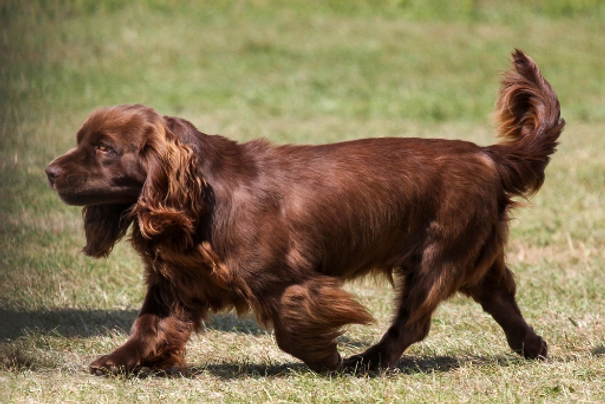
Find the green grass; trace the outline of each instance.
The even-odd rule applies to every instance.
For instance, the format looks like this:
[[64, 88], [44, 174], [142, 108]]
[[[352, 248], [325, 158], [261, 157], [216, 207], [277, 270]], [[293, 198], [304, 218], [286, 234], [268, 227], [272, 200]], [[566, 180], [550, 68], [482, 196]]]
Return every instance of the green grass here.
[[[537, 402], [605, 402], [605, 90], [605, 62], [602, 52], [605, 29], [605, 6], [598, 0], [514, 1], [502, 8], [491, 2], [350, 1], [275, 2], [267, 0], [205, 3], [161, 0], [113, 1], [8, 1], [0, 2], [0, 386], [0, 402], [134, 401], [141, 402]], [[559, 95], [567, 128], [547, 173], [546, 184], [525, 208], [515, 211], [507, 256], [518, 277], [519, 301], [528, 320], [549, 343], [551, 358], [542, 364], [523, 360], [509, 352], [501, 329], [475, 304], [459, 296], [441, 306], [434, 317], [430, 337], [410, 348], [393, 371], [383, 374], [319, 376], [277, 348], [271, 335], [249, 319], [238, 319], [231, 314], [218, 315], [188, 346], [189, 369], [180, 376], [136, 378], [100, 378], [87, 375], [87, 365], [92, 359], [122, 344], [144, 296], [139, 260], [126, 242], [119, 245], [108, 260], [92, 260], [79, 253], [84, 241], [79, 208], [65, 206], [47, 185], [43, 169], [51, 159], [75, 145], [75, 133], [90, 111], [100, 105], [139, 102], [190, 120], [201, 130], [243, 140], [264, 136], [277, 143], [320, 143], [371, 136], [410, 136], [460, 138], [486, 145], [494, 141], [490, 116], [501, 70], [505, 69], [514, 46], [532, 55]], [[348, 286], [376, 316], [376, 325], [351, 327], [340, 343], [344, 355], [357, 353], [378, 340], [390, 321], [393, 294], [387, 285], [365, 282]]]

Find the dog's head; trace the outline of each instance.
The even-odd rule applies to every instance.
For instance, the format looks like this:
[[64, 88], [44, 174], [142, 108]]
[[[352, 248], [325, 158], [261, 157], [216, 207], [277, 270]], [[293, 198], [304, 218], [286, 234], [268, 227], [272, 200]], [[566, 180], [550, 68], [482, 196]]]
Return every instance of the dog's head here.
[[203, 209], [202, 201], [204, 180], [197, 172], [197, 157], [191, 148], [180, 140], [183, 135], [190, 137], [195, 128], [187, 122], [176, 118], [163, 117], [152, 109], [141, 105], [123, 105], [96, 110], [90, 115], [77, 134], [77, 146], [48, 165], [46, 172], [50, 184], [67, 204], [84, 206], [83, 214], [88, 245], [84, 247], [85, 254], [97, 257], [107, 255], [117, 240], [123, 236], [131, 222], [136, 219], [142, 236], [150, 239], [161, 234], [178, 238], [184, 249], [193, 243], [192, 238]]

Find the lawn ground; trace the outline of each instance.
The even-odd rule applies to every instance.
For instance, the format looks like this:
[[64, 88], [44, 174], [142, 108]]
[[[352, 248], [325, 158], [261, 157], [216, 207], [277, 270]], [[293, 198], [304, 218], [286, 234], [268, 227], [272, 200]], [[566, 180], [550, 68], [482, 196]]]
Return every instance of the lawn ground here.
[[[162, 0], [45, 2], [8, 0], [0, 3], [0, 402], [318, 402], [605, 402], [605, 60], [602, 41], [605, 36], [605, 7], [597, 1], [508, 2], [505, 8], [490, 2], [350, 1], [275, 2], [270, 0], [200, 3]], [[152, 106], [162, 113], [185, 117], [206, 133], [218, 133], [239, 141], [265, 137], [276, 143], [320, 143], [371, 136], [409, 136], [459, 138], [485, 145], [495, 141], [490, 116], [501, 71], [508, 68], [509, 55], [516, 46], [533, 57], [558, 93], [567, 125], [558, 151], [547, 170], [545, 187], [514, 214], [507, 257], [518, 278], [518, 300], [528, 321], [549, 342], [550, 358], [544, 362], [525, 361], [510, 352], [500, 327], [473, 302], [458, 296], [443, 304], [435, 314], [428, 339], [411, 347], [392, 371], [381, 374], [319, 376], [277, 348], [271, 333], [258, 327], [253, 320], [220, 313], [188, 344], [188, 368], [179, 376], [136, 378], [93, 377], [87, 374], [88, 362], [122, 344], [144, 296], [139, 259], [124, 241], [107, 260], [85, 258], [80, 251], [84, 241], [79, 208], [64, 205], [47, 185], [43, 169], [52, 158], [74, 146], [76, 130], [96, 106], [138, 102]], [[348, 286], [376, 317], [375, 326], [351, 326], [339, 344], [344, 355], [359, 352], [378, 340], [391, 318], [393, 293], [387, 284], [367, 281]]]

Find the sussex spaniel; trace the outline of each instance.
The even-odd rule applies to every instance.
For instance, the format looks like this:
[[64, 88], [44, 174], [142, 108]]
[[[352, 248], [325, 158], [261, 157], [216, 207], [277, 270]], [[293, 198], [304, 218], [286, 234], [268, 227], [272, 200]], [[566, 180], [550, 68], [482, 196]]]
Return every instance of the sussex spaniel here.
[[[431, 315], [440, 303], [459, 291], [475, 300], [501, 325], [512, 350], [528, 358], [545, 358], [548, 346], [524, 320], [515, 300], [515, 283], [504, 254], [510, 210], [516, 205], [512, 198], [536, 193], [544, 181], [544, 172], [564, 127], [557, 96], [531, 59], [518, 50], [513, 55], [513, 67], [502, 79], [495, 114], [502, 142], [484, 147], [465, 141], [411, 138], [375, 138], [315, 146], [295, 145], [274, 146], [264, 139], [241, 143], [202, 133], [184, 119], [161, 115], [143, 105], [125, 105], [94, 110], [77, 134], [77, 147], [55, 160], [45, 169], [51, 186], [67, 204], [81, 205], [87, 242], [83, 252], [92, 257], [105, 257], [131, 226], [131, 242], [144, 263], [147, 295], [126, 343], [111, 353], [95, 360], [89, 367], [93, 373], [130, 371], [143, 367], [167, 370], [183, 362], [186, 343], [192, 332], [200, 330], [209, 313], [235, 309], [239, 315], [252, 311], [260, 324], [273, 328], [277, 345], [316, 371], [345, 369], [361, 365], [379, 369], [393, 365], [409, 345], [428, 336]], [[393, 322], [381, 341], [361, 354], [342, 360], [335, 341], [347, 324], [372, 322], [371, 314], [341, 287], [343, 282], [370, 274], [387, 276], [398, 292]]]

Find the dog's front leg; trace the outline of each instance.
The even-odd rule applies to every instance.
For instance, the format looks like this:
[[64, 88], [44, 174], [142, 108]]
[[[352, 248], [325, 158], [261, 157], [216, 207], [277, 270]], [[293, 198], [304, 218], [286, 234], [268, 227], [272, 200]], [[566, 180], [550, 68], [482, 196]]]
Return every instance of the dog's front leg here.
[[190, 310], [179, 304], [176, 297], [167, 283], [150, 283], [144, 303], [134, 323], [126, 343], [109, 354], [98, 358], [90, 364], [89, 369], [92, 374], [125, 374], [133, 372], [145, 367], [160, 370], [168, 370], [182, 363], [185, 353], [185, 345], [194, 327], [193, 315]]

